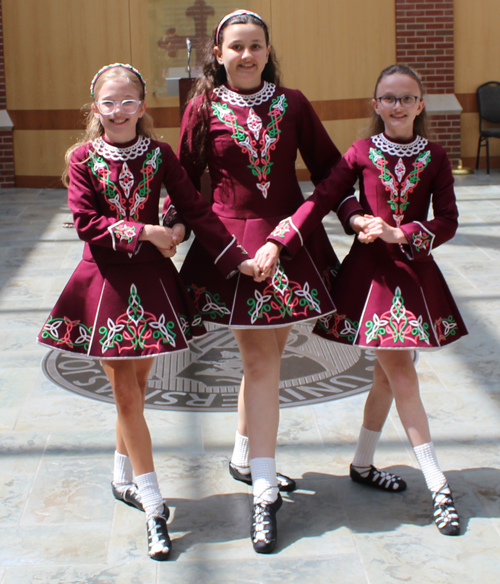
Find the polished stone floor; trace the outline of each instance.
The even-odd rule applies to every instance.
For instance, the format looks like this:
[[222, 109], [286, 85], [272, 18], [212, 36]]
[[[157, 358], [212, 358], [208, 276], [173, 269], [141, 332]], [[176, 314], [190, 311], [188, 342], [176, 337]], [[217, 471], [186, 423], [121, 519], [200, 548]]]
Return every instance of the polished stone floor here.
[[[394, 408], [377, 452], [378, 465], [389, 466], [407, 479], [409, 490], [398, 495], [372, 491], [350, 482], [347, 469], [353, 454], [366, 393], [334, 401], [282, 410], [277, 457], [279, 469], [297, 478], [299, 490], [287, 496], [279, 516], [280, 537], [276, 552], [268, 557], [254, 554], [248, 535], [250, 503], [249, 490], [229, 477], [227, 469], [236, 422], [235, 413], [199, 413], [147, 410], [160, 484], [172, 510], [170, 528], [175, 543], [171, 561], [157, 564], [146, 557], [144, 515], [113, 500], [110, 491], [115, 417], [114, 406], [82, 397], [51, 384], [39, 367], [46, 352], [34, 338], [81, 255], [81, 245], [72, 229], [62, 228], [71, 219], [62, 190], [0, 189], [0, 584], [167, 584], [336, 583], [340, 584], [437, 583], [498, 583], [500, 564], [500, 176], [460, 178], [456, 188], [462, 220], [455, 239], [434, 253], [462, 312], [471, 335], [442, 351], [422, 354], [418, 367], [423, 398], [440, 463], [452, 486], [464, 533], [456, 538], [443, 537], [431, 521], [431, 501]], [[342, 257], [350, 244], [332, 218], [326, 222], [335, 248]]]

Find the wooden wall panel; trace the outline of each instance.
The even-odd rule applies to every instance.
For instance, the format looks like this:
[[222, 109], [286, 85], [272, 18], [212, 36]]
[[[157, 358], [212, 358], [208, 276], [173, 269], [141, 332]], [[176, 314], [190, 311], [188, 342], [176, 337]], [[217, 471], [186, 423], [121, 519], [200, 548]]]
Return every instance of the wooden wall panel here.
[[2, 0], [7, 99], [7, 109], [79, 109], [89, 98], [89, 87], [91, 79], [98, 69], [106, 64], [118, 61], [128, 62], [131, 58], [128, 0]]
[[363, 0], [310, 0], [304, 1], [272, 0], [272, 40], [281, 62], [285, 86], [301, 89], [310, 100], [350, 99], [371, 97], [376, 80], [380, 71], [395, 61], [396, 49], [395, 20], [395, 0], [377, 0], [370, 2]]
[[454, 0], [455, 16], [455, 93], [474, 93], [479, 85], [491, 80], [500, 80], [500, 36], [498, 32], [500, 21], [500, 1], [494, 0]]
[[53, 176], [60, 176], [64, 168], [64, 155], [68, 147], [79, 139], [78, 132], [69, 130], [19, 130], [14, 132], [15, 175], [29, 175], [40, 176], [44, 175]]
[[[117, 61], [133, 62], [149, 79], [151, 57], [149, 40], [151, 3], [146, 0], [2, 0], [7, 87], [7, 106], [18, 126], [15, 130], [15, 159], [16, 177], [58, 176], [62, 169], [64, 151], [74, 142], [79, 131], [80, 108], [89, 98], [88, 88], [92, 77], [102, 65]], [[286, 86], [301, 88], [312, 101], [339, 148], [344, 152], [356, 137], [357, 131], [366, 121], [358, 119], [364, 115], [365, 101], [371, 94], [378, 72], [395, 59], [395, 0], [316, 0], [249, 0], [244, 6], [261, 14], [271, 26], [272, 41], [280, 57]], [[158, 107], [158, 133], [175, 148], [178, 140], [178, 127], [174, 127], [178, 100], [174, 97], [157, 97], [149, 91], [147, 99], [153, 118]], [[186, 7], [194, 2], [186, 0]]]

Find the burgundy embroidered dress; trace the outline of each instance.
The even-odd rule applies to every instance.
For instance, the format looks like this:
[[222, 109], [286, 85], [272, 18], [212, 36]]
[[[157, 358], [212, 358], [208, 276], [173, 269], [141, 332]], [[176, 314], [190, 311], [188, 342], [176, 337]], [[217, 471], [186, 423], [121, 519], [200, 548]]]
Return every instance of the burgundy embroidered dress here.
[[[433, 349], [449, 344], [468, 333], [448, 287], [432, 255], [432, 250], [453, 237], [459, 224], [450, 163], [443, 148], [418, 136], [409, 143], [394, 143], [381, 134], [354, 143], [332, 173], [307, 202], [289, 221], [293, 228], [288, 228], [284, 236], [275, 231], [270, 238], [285, 244], [290, 254], [300, 248], [300, 241], [329, 210], [336, 207], [336, 191], [348, 191], [359, 178], [361, 208], [354, 195], [343, 202], [336, 211], [348, 232], [349, 218], [353, 213], [362, 211], [383, 218], [389, 225], [401, 227], [408, 241], [405, 245], [389, 244], [379, 239], [369, 244], [362, 244], [356, 238], [350, 252], [343, 262], [333, 286], [332, 297], [339, 312], [320, 319], [313, 332], [334, 341], [366, 348], [393, 349]], [[433, 219], [427, 219], [432, 201]]]
[[[78, 147], [72, 155], [69, 172], [70, 182], [68, 201], [79, 237], [86, 242], [83, 257], [61, 295], [38, 337], [40, 343], [49, 347], [101, 358], [139, 358], [188, 349], [187, 343], [192, 337], [206, 334], [201, 317], [193, 307], [180, 277], [170, 259], [164, 257], [152, 243], [138, 240], [145, 224], [158, 224], [160, 193], [163, 184], [182, 215], [202, 239], [208, 250], [210, 266], [215, 271], [214, 261], [224, 275], [228, 275], [247, 257], [195, 189], [171, 148], [166, 144], [139, 136], [131, 142], [115, 146], [100, 138]], [[176, 222], [175, 212], [164, 207], [166, 221]]]
[[[210, 173], [213, 210], [252, 257], [265, 242], [267, 236], [283, 218], [294, 212], [304, 201], [296, 176], [295, 165], [298, 150], [301, 154], [315, 183], [327, 176], [330, 170], [340, 159], [340, 155], [310, 104], [301, 92], [283, 88], [264, 82], [257, 92], [247, 93], [220, 86], [213, 90], [208, 134], [206, 159], [200, 163], [191, 141], [190, 114], [193, 102], [188, 105], [182, 122], [179, 157], [196, 186], [207, 165]], [[225, 280], [210, 267], [202, 242], [195, 239], [182, 268], [181, 274], [199, 311], [207, 321], [237, 328], [278, 327], [328, 314], [335, 310], [327, 289], [331, 275], [339, 265], [323, 227], [319, 225], [310, 235], [303, 249], [291, 260], [280, 261], [276, 275], [262, 283], [255, 283], [251, 278], [243, 277]]]

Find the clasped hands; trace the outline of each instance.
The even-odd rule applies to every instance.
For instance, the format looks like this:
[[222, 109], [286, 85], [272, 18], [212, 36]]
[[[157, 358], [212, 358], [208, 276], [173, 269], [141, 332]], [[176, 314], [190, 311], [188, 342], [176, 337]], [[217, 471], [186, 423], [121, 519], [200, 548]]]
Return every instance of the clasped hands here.
[[374, 242], [378, 237], [387, 243], [403, 244], [407, 242], [404, 232], [398, 227], [393, 227], [387, 224], [381, 217], [377, 217], [370, 215], [353, 215], [350, 219], [350, 224], [352, 228], [358, 235], [358, 241], [366, 244]]
[[141, 240], [145, 240], [150, 242], [157, 247], [164, 257], [174, 257], [177, 250], [177, 245], [183, 241], [185, 236], [185, 225], [178, 223], [171, 228], [164, 226], [146, 224], [143, 229], [139, 238]]

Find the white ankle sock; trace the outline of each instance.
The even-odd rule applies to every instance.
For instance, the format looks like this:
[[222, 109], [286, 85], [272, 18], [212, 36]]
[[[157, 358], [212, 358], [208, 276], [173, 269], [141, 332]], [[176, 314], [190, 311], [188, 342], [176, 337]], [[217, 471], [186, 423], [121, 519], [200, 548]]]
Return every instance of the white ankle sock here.
[[252, 476], [254, 503], [257, 500], [273, 503], [277, 499], [279, 490], [277, 486], [276, 469], [275, 459], [268, 457], [258, 457], [250, 460], [250, 464]]
[[379, 432], [369, 430], [362, 426], [360, 432], [357, 447], [352, 464], [355, 468], [368, 468], [373, 465], [374, 455], [381, 433]]
[[233, 452], [231, 459], [231, 463], [238, 468], [239, 471], [243, 474], [250, 474], [249, 446], [249, 442], [248, 437], [242, 435], [237, 431], [236, 431], [234, 447]]
[[439, 466], [435, 453], [433, 443], [429, 442], [415, 447], [413, 448], [418, 462], [424, 475], [425, 481], [430, 491], [438, 491], [447, 481]]
[[160, 492], [156, 474], [154, 471], [136, 476], [136, 482], [138, 487], [139, 495], [148, 520], [149, 519], [154, 516], [159, 516], [163, 514], [164, 501]]
[[133, 471], [130, 459], [127, 455], [124, 455], [115, 450], [114, 457], [114, 462], [113, 483], [116, 488], [120, 491], [120, 487], [124, 488], [132, 483], [133, 483]]

